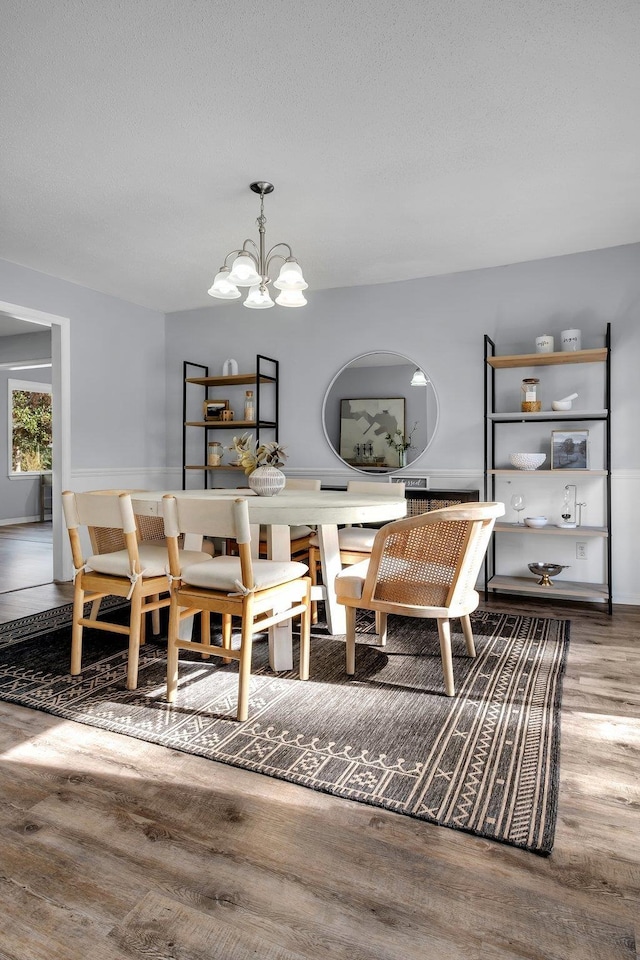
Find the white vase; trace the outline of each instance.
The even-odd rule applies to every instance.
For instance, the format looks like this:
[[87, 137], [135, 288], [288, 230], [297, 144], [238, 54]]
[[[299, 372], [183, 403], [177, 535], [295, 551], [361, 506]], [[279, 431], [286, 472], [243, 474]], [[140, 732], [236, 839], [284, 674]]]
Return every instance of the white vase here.
[[248, 485], [258, 496], [275, 496], [283, 490], [287, 481], [284, 473], [276, 467], [269, 465], [264, 465], [255, 469], [248, 477]]

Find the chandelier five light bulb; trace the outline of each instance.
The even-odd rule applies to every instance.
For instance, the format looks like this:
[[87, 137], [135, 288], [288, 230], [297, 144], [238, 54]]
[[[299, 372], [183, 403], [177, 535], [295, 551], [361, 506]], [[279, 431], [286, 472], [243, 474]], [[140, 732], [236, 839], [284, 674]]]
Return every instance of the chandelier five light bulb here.
[[[270, 283], [269, 270], [274, 259], [283, 261], [278, 277], [272, 284], [280, 292], [275, 301], [279, 306], [292, 307], [304, 306], [307, 302], [302, 293], [308, 286], [304, 279], [300, 265], [292, 254], [291, 247], [285, 243], [278, 243], [265, 252], [265, 236], [264, 195], [274, 192], [274, 185], [264, 180], [250, 183], [250, 189], [260, 196], [260, 214], [257, 220], [259, 235], [258, 245], [251, 239], [246, 239], [241, 249], [233, 250], [227, 255], [208, 292], [213, 297], [232, 301], [241, 297], [240, 287], [248, 287], [249, 291], [243, 305], [253, 309], [266, 309], [274, 306], [274, 302], [266, 286]], [[281, 248], [286, 248], [288, 256], [284, 255]], [[230, 267], [229, 261], [234, 258]]]

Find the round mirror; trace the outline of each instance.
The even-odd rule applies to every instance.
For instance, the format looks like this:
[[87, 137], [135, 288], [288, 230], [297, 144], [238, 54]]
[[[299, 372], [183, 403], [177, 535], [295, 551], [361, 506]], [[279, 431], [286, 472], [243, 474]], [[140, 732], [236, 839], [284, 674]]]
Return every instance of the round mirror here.
[[436, 393], [427, 373], [413, 361], [400, 354], [388, 352], [370, 352], [352, 360], [339, 370], [326, 391], [322, 410], [323, 428], [328, 442], [337, 456], [348, 466], [365, 473], [392, 473], [410, 465], [422, 455], [433, 440], [438, 423], [438, 405]]

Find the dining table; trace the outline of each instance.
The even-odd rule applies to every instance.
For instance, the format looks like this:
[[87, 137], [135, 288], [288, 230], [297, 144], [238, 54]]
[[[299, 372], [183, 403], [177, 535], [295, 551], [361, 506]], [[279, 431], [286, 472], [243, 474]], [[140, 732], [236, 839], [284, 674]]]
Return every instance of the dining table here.
[[[314, 599], [324, 599], [328, 633], [334, 635], [346, 634], [346, 609], [337, 603], [334, 581], [341, 568], [338, 529], [341, 525], [377, 524], [404, 517], [407, 511], [407, 501], [399, 491], [398, 496], [330, 490], [285, 490], [274, 496], [257, 496], [251, 490], [223, 488], [219, 489], [167, 491], [137, 491], [131, 495], [136, 513], [149, 516], [162, 516], [162, 498], [168, 493], [178, 498], [189, 497], [208, 499], [223, 497], [246, 497], [248, 501], [253, 553], [257, 555], [260, 524], [267, 528], [267, 552], [270, 559], [291, 559], [290, 527], [307, 525], [317, 529], [323, 584], [313, 589]], [[269, 630], [269, 661], [273, 671], [290, 671], [293, 667], [292, 629], [290, 620]], [[200, 549], [201, 537], [199, 542], [185, 540], [186, 549]]]

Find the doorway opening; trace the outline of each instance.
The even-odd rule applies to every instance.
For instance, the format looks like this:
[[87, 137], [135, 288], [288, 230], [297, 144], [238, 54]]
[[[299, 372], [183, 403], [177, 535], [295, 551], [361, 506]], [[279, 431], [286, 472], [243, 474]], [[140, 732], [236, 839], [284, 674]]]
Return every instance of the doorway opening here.
[[[51, 335], [51, 385], [52, 407], [51, 444], [51, 485], [50, 489], [51, 523], [52, 577], [55, 582], [64, 582], [72, 579], [72, 563], [66, 543], [64, 523], [61, 506], [61, 492], [70, 486], [71, 467], [70, 462], [70, 322], [69, 318], [47, 313], [21, 305], [0, 301], [0, 320], [16, 321], [22, 331], [49, 328]], [[43, 531], [40, 548], [46, 540], [46, 531]], [[36, 538], [34, 525], [32, 542]], [[9, 452], [4, 462], [9, 462]], [[8, 434], [7, 446], [11, 440]], [[20, 376], [17, 372], [12, 376]]]

